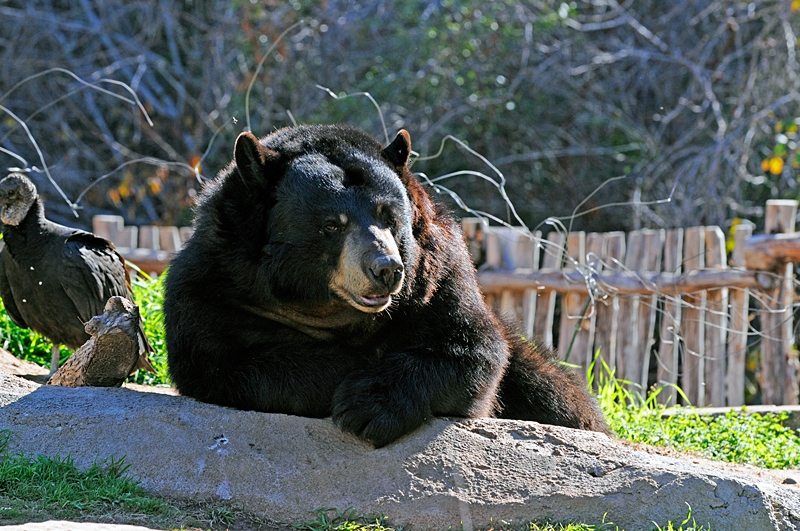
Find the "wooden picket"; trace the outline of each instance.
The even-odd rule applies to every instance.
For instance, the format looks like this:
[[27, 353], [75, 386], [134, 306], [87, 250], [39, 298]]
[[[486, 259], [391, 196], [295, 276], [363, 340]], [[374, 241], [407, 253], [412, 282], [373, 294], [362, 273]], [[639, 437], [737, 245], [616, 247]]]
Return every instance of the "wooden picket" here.
[[[607, 367], [616, 367], [618, 325], [620, 308], [620, 298], [612, 292], [601, 292], [596, 295], [594, 309], [596, 315], [594, 341], [592, 353], [597, 353]], [[625, 235], [621, 231], [603, 234], [603, 242], [600, 253], [595, 262], [594, 271], [599, 274], [606, 272], [621, 272], [625, 249]], [[599, 376], [604, 368], [602, 363], [596, 364], [595, 376]]]
[[[663, 387], [657, 398], [660, 403], [667, 404], [676, 404], [678, 399], [676, 386], [678, 386], [680, 354], [680, 334], [682, 319], [682, 307], [679, 296], [673, 293], [665, 293], [662, 298], [662, 306], [660, 336], [660, 341], [657, 359], [657, 379], [656, 384]], [[679, 275], [682, 270], [684, 229], [675, 229], [666, 232], [663, 259], [664, 271]]]
[[[728, 363], [726, 379], [728, 384], [727, 393], [727, 405], [737, 407], [745, 404], [745, 393], [744, 395], [746, 354], [748, 330], [750, 325], [749, 316], [749, 306], [750, 296], [748, 290], [730, 289], [730, 303], [728, 349]], [[731, 260], [732, 266], [741, 269], [745, 268], [744, 241], [752, 235], [752, 227], [748, 225], [739, 225], [736, 229], [734, 236], [734, 247]]]

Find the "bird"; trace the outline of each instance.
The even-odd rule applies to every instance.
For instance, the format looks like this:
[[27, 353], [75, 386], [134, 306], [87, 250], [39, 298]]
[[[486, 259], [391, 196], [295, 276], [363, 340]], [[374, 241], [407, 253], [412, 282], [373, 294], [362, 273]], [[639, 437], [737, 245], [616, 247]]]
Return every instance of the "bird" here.
[[85, 331], [92, 336], [48, 379], [47, 384], [71, 387], [87, 386], [106, 387], [120, 387], [137, 364], [140, 351], [139, 332], [140, 317], [138, 307], [129, 299], [114, 295], [106, 303], [103, 314], [91, 318], [85, 325]]
[[[110, 242], [87, 231], [58, 224], [45, 218], [44, 206], [32, 181], [22, 173], [11, 173], [0, 181], [0, 220], [4, 245], [0, 253], [0, 294], [7, 312], [13, 323], [20, 327], [34, 330], [53, 342], [50, 376], [58, 370], [60, 345], [76, 350], [90, 338], [84, 326], [92, 317], [102, 314], [108, 299], [116, 295], [133, 300], [129, 278], [123, 259]], [[155, 372], [147, 356], [153, 350], [146, 337], [140, 322], [139, 327], [140, 352], [136, 367]]]

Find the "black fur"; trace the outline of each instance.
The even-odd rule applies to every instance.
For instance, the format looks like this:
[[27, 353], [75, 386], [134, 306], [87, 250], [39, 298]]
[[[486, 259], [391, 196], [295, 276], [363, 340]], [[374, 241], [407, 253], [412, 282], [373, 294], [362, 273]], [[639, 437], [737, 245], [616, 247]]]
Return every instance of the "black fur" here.
[[506, 330], [485, 305], [458, 225], [443, 207], [435, 203], [406, 168], [411, 145], [404, 131], [385, 149], [368, 135], [350, 128], [331, 126], [307, 126], [280, 130], [260, 140], [245, 132], [236, 140], [235, 161], [206, 186], [199, 204], [194, 235], [173, 262], [167, 276], [164, 308], [171, 378], [181, 393], [204, 401], [245, 409], [318, 417], [331, 416], [340, 427], [382, 447], [434, 416], [471, 417], [497, 415], [534, 420], [585, 429], [606, 430], [602, 416], [585, 386]]

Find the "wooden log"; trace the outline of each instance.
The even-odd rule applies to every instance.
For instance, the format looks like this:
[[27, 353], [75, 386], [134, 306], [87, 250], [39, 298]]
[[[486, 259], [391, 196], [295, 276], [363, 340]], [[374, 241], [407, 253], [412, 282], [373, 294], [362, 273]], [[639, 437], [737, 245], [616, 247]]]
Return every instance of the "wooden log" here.
[[[596, 318], [594, 342], [594, 351], [599, 353], [600, 357], [611, 370], [616, 366], [617, 346], [617, 338], [619, 319], [619, 298], [616, 294], [617, 290], [603, 288], [601, 297], [595, 304], [597, 314]], [[592, 269], [594, 277], [619, 274], [622, 268], [622, 263], [625, 253], [625, 234], [621, 232], [605, 233], [603, 247], [600, 256], [604, 258]], [[599, 377], [603, 369], [601, 363], [596, 364], [595, 376]], [[601, 283], [604, 287], [606, 283]]]
[[[704, 387], [705, 363], [705, 313], [706, 291], [696, 291], [684, 295], [681, 325], [681, 335], [683, 339], [683, 355], [681, 367], [681, 387], [690, 405], [702, 406], [705, 399]], [[701, 227], [694, 227], [685, 230], [684, 253], [684, 269], [688, 271], [703, 269], [705, 264], [705, 229]]]
[[[679, 332], [681, 324], [681, 317], [682, 307], [680, 297], [673, 295], [666, 295], [661, 297], [662, 303], [662, 309], [660, 335], [660, 342], [658, 350], [657, 385], [664, 387], [656, 398], [660, 403], [673, 406], [677, 404], [677, 391], [674, 387], [678, 385], [679, 369], [680, 339]], [[683, 253], [683, 228], [666, 231], [663, 261], [663, 271], [676, 275], [680, 275], [682, 269]]]
[[[726, 402], [727, 353], [726, 348], [727, 326], [728, 290], [724, 287], [706, 291], [705, 340], [705, 391], [704, 406], [724, 406]], [[725, 235], [719, 227], [714, 226], [705, 228], [705, 265], [707, 269], [726, 269]]]
[[[529, 283], [525, 287], [537, 290], [536, 314], [534, 322], [534, 331], [537, 338], [548, 348], [554, 348], [554, 336], [553, 332], [555, 307], [557, 292], [540, 286], [536, 283]], [[543, 245], [542, 251], [544, 254], [541, 271], [555, 275], [563, 275], [561, 271], [555, 272], [560, 268], [563, 255], [565, 238], [564, 234], [558, 231], [552, 231], [548, 234], [546, 242], [540, 240]], [[539, 274], [531, 271], [530, 274]], [[510, 277], [515, 276], [511, 273]]]
[[597, 283], [610, 293], [617, 295], [637, 295], [659, 294], [680, 295], [724, 286], [748, 289], [763, 289], [773, 285], [772, 276], [757, 271], [735, 270], [707, 270], [687, 271], [683, 274], [663, 273], [653, 273], [633, 274], [626, 272], [601, 272], [588, 275], [577, 271], [561, 273], [543, 270], [536, 272], [529, 270], [505, 271], [480, 271], [477, 277], [484, 293], [498, 293], [505, 289], [538, 289], [542, 291], [551, 290], [559, 292], [575, 291], [585, 293], [589, 290], [588, 284]]
[[[778, 277], [778, 281], [772, 289], [765, 290], [762, 296], [766, 307], [760, 314], [762, 326], [761, 353], [761, 388], [762, 404], [791, 405], [798, 404], [797, 355], [794, 349], [792, 306], [794, 295], [791, 263], [780, 262], [774, 269]], [[770, 234], [794, 232], [798, 201], [770, 200], [767, 204], [765, 220], [765, 233]]]
[[766, 234], [756, 235], [749, 238], [744, 242], [745, 265], [748, 269], [771, 270], [787, 262], [800, 262], [800, 233], [790, 232], [792, 233]]
[[[729, 293], [730, 307], [729, 314], [730, 321], [728, 337], [727, 398], [727, 405], [731, 407], [738, 407], [745, 404], [745, 370], [747, 343], [749, 324], [749, 290], [732, 288]], [[732, 267], [745, 267], [745, 243], [751, 235], [753, 230], [752, 226], [740, 224], [736, 227], [734, 237], [734, 250], [732, 254]]]

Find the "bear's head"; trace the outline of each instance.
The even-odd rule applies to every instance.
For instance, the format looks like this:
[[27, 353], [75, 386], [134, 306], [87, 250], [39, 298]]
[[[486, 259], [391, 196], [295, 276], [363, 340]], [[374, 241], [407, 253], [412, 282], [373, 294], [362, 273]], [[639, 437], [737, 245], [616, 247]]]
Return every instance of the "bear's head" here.
[[233, 163], [208, 187], [198, 208], [197, 236], [201, 237], [213, 217], [213, 237], [225, 239], [231, 254], [225, 266], [238, 269], [228, 277], [243, 280], [239, 289], [247, 293], [249, 304], [270, 315], [308, 326], [334, 327], [351, 325], [383, 311], [408, 292], [419, 252], [413, 229], [415, 207], [407, 187], [410, 141], [408, 133], [401, 130], [393, 142], [385, 148], [365, 133], [341, 126], [305, 126], [283, 129], [261, 139], [246, 131], [237, 138]]

